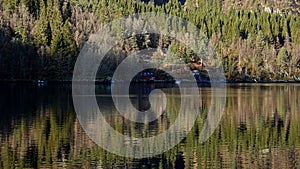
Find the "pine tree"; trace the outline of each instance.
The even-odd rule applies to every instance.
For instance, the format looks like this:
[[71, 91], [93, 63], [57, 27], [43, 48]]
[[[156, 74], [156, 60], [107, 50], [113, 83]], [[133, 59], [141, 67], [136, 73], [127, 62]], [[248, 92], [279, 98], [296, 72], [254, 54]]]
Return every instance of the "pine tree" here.
[[277, 56], [277, 60], [276, 58], [278, 68], [284, 68], [285, 65], [287, 61], [287, 55], [288, 53], [285, 47], [282, 47], [282, 49], [281, 47]]
[[20, 37], [21, 41], [24, 45], [27, 44], [28, 40], [27, 34], [26, 32], [26, 28], [23, 26], [21, 22], [18, 22], [16, 27], [15, 29], [15, 33]]
[[77, 52], [77, 45], [73, 35], [69, 26], [69, 25], [68, 21], [65, 21], [65, 23], [62, 28], [62, 33], [63, 41], [62, 39], [63, 45], [64, 55], [66, 55], [70, 54], [72, 56], [76, 56]]
[[52, 37], [51, 42], [51, 53], [53, 56], [59, 52], [60, 52], [60, 48], [61, 50], [63, 46], [62, 31], [62, 22], [63, 24], [61, 13], [59, 10], [59, 8], [58, 4], [54, 4], [53, 9], [54, 7], [50, 21], [51, 33], [52, 33], [51, 36]]
[[43, 1], [41, 1], [41, 7], [39, 18], [37, 22], [37, 26], [36, 26], [34, 31], [35, 37], [34, 41], [36, 46], [38, 47], [43, 46], [47, 46], [49, 41], [49, 36], [50, 32], [49, 23], [48, 19], [47, 12], [45, 5]]

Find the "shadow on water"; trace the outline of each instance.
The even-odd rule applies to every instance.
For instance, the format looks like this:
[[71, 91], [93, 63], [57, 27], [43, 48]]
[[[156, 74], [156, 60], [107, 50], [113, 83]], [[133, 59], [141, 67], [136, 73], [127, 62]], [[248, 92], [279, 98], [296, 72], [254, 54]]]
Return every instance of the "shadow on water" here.
[[[47, 167], [60, 168], [175, 168], [297, 168], [300, 164], [300, 117], [299, 113], [300, 107], [299, 99], [300, 93], [300, 84], [241, 84], [227, 85], [227, 100], [224, 114], [219, 126], [210, 138], [205, 143], [199, 144], [198, 137], [212, 100], [210, 88], [200, 88], [201, 112], [192, 130], [180, 144], [163, 154], [151, 158], [139, 159], [124, 158], [112, 154], [104, 150], [91, 141], [81, 127], [73, 107], [71, 85], [51, 85], [39, 87], [28, 84], [0, 84], [0, 106], [1, 110], [0, 127], [0, 168], [43, 168]], [[111, 86], [97, 85], [96, 90], [98, 104], [104, 111], [105, 118], [116, 130], [124, 134], [140, 137], [150, 136], [164, 131], [173, 123], [177, 116], [176, 111], [180, 106], [180, 94], [176, 88], [170, 88], [163, 86], [159, 87], [169, 93], [169, 104], [166, 108], [166, 113], [161, 115], [159, 119], [147, 125], [137, 124], [124, 119], [115, 109], [110, 93]], [[149, 102], [147, 97], [152, 90], [159, 86], [147, 85], [131, 85], [130, 90], [132, 95], [131, 102], [142, 110], [146, 110]]]

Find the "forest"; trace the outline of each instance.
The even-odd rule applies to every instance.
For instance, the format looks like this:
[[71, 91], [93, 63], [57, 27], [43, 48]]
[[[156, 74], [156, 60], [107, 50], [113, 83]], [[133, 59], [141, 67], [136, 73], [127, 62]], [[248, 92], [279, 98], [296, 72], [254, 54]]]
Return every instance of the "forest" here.
[[[186, 0], [185, 2], [176, 0], [162, 1], [109, 0], [1, 0], [0, 6], [0, 80], [34, 80], [38, 79], [51, 80], [71, 80], [73, 68], [80, 50], [91, 35], [104, 25], [115, 19], [131, 14], [149, 12], [160, 12], [178, 16], [196, 25], [208, 38], [215, 48], [217, 56], [222, 64], [227, 79], [235, 81], [250, 81], [255, 80], [263, 82], [281, 80], [300, 81], [300, 17], [297, 11], [299, 5], [286, 1], [282, 1], [281, 5], [256, 1], [252, 3], [246, 1], [239, 1], [240, 5], [230, 1], [214, 0], [210, 1], [204, 0]], [[168, 48], [181, 57], [187, 62], [191, 62], [192, 51], [188, 50], [184, 45], [162, 35], [145, 34], [133, 36], [123, 42], [118, 49], [122, 51], [125, 55], [138, 50], [149, 48]], [[115, 64], [116, 55], [112, 54], [111, 61], [106, 64]], [[104, 79], [109, 77], [98, 77]]]

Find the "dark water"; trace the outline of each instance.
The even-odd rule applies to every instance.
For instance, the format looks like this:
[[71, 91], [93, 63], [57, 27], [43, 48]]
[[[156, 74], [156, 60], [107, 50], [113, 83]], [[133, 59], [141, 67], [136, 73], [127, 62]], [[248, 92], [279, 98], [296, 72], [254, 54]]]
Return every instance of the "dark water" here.
[[[17, 84], [0, 84], [0, 107], [1, 111], [0, 126], [0, 168], [300, 168], [300, 84], [236, 84], [227, 86], [227, 98], [225, 111], [219, 126], [205, 143], [199, 143], [198, 139], [207, 110], [211, 103], [210, 88], [204, 87], [199, 89], [204, 97], [201, 97], [201, 114], [192, 130], [182, 142], [172, 149], [162, 154], [151, 158], [135, 159], [122, 157], [109, 153], [92, 142], [81, 127], [73, 107], [71, 86], [63, 85], [38, 87], [33, 85]], [[156, 86], [162, 88], [170, 94], [171, 104], [167, 108], [169, 115], [162, 115], [160, 119], [147, 127], [128, 122], [117, 113], [113, 106], [112, 100], [109, 96], [110, 92], [110, 86], [97, 86], [97, 99], [99, 104], [105, 112], [105, 117], [112, 127], [125, 134], [140, 137], [142, 132], [151, 133], [157, 133], [162, 132], [168, 128], [176, 118], [176, 111], [180, 105], [180, 97], [177, 89], [171, 88], [165, 88], [168, 86]], [[139, 109], [147, 109], [148, 103], [146, 95], [156, 87], [152, 85], [144, 85], [133, 88], [131, 101]]]

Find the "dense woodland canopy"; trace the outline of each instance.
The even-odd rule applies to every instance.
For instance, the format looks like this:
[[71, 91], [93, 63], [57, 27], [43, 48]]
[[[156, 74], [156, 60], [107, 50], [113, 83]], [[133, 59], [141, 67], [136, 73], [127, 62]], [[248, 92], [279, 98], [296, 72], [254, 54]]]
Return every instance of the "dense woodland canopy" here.
[[[297, 7], [290, 6], [291, 10], [286, 10], [286, 6], [271, 11], [265, 6], [273, 4], [251, 3], [251, 8], [238, 6], [232, 2], [216, 0], [211, 1], [201, 0], [186, 0], [185, 2], [176, 0], [148, 2], [148, 3], [131, 0], [44, 0], [2, 0], [0, 4], [0, 79], [42, 79], [71, 80], [73, 67], [80, 50], [91, 34], [95, 32], [106, 23], [125, 15], [146, 12], [162, 12], [182, 17], [195, 24], [202, 32], [206, 34], [210, 41], [215, 47], [218, 58], [223, 64], [228, 79], [245, 80], [255, 79], [264, 81], [275, 80], [300, 80], [300, 15], [296, 12]], [[120, 49], [124, 54], [147, 48], [169, 48], [188, 62], [193, 52], [185, 48], [183, 44], [178, 43], [167, 37], [147, 34], [145, 35], [137, 35], [124, 41]], [[114, 63], [116, 57], [111, 55], [111, 62]], [[244, 3], [249, 5], [248, 1], [240, 1]]]

